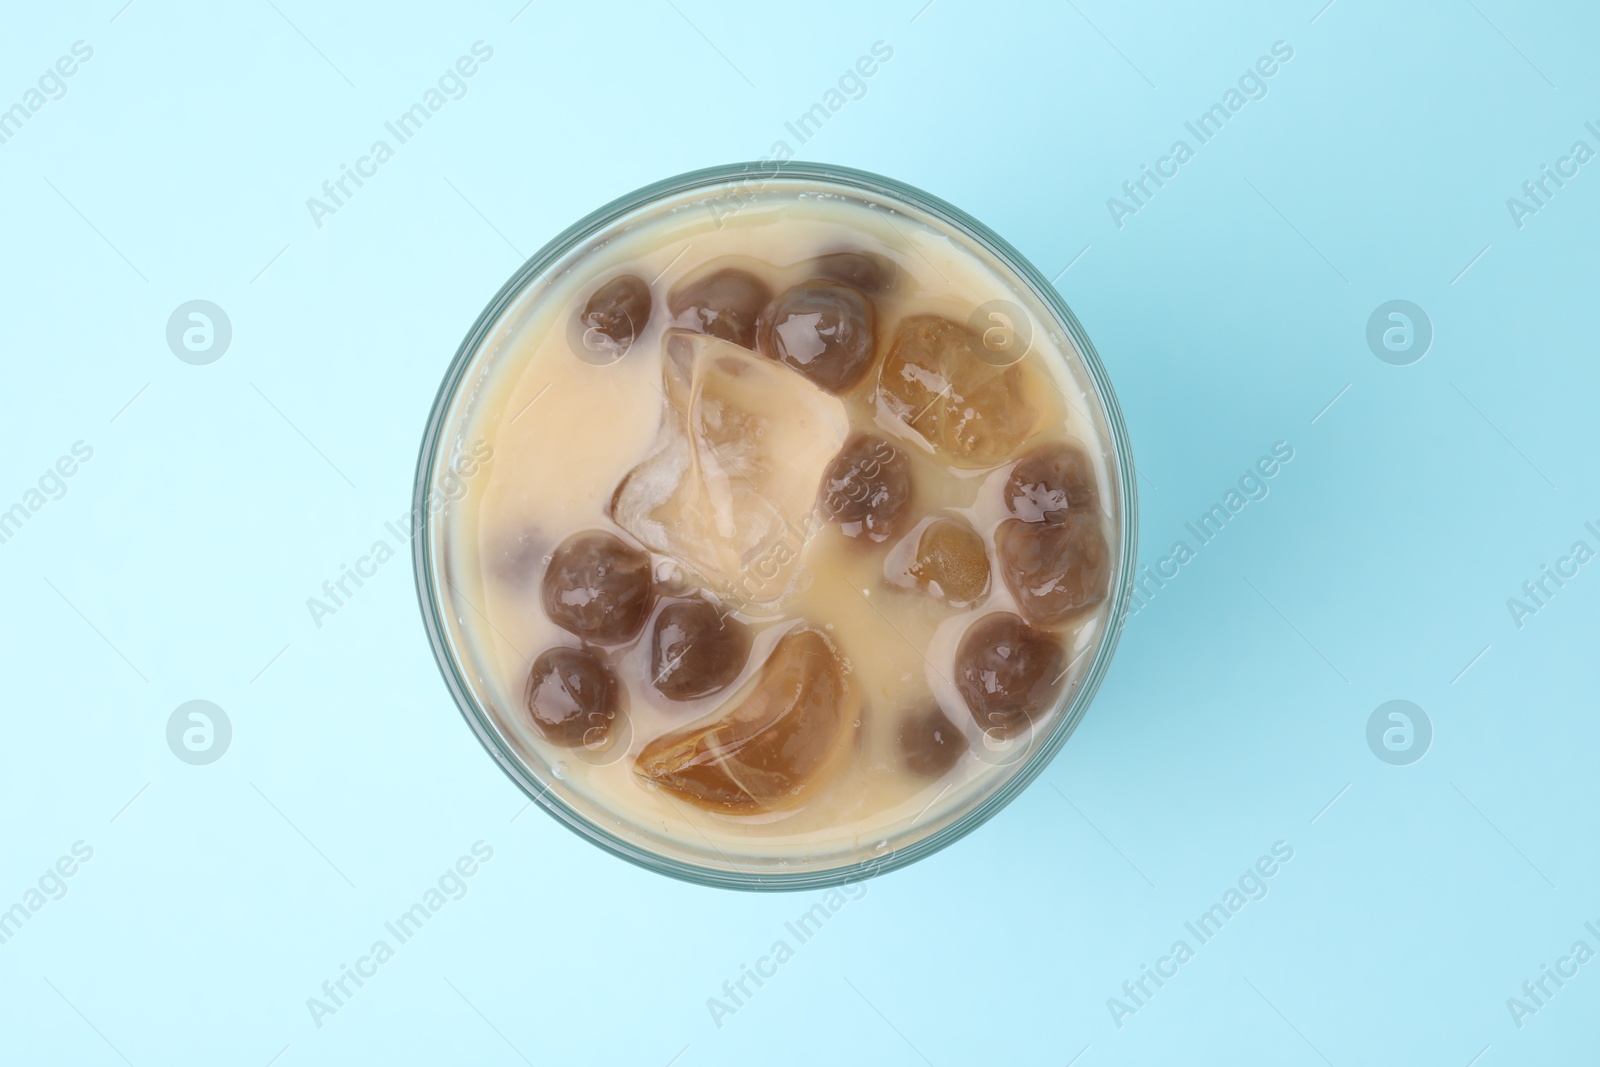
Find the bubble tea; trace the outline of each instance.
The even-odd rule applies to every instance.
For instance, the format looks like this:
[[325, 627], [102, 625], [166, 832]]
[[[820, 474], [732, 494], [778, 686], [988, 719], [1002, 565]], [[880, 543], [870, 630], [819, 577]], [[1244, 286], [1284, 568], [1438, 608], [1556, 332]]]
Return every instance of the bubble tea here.
[[444, 557], [469, 673], [498, 730], [559, 799], [611, 834], [694, 864], [749, 871], [837, 867], [912, 843], [971, 809], [1000, 785], [1051, 727], [1104, 635], [1119, 538], [1106, 431], [1071, 343], [1006, 265], [935, 220], [887, 210], [867, 199], [789, 182], [744, 191], [732, 212], [678, 204], [643, 213], [577, 249], [521, 304], [518, 324], [494, 339], [501, 355], [473, 379], [460, 437], [487, 442], [493, 456], [444, 515]]

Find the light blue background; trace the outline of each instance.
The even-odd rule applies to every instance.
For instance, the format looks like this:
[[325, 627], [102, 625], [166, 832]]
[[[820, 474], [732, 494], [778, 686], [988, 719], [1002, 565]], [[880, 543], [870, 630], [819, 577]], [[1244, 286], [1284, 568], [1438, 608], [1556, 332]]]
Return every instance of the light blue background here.
[[[0, 952], [0, 1061], [23, 1064], [812, 1063], [820, 1041], [841, 1064], [1538, 1064], [1592, 1059], [1600, 963], [1590, 963], [1519, 1030], [1505, 1002], [1600, 920], [1594, 646], [1600, 564], [1587, 566], [1519, 630], [1505, 603], [1600, 519], [1593, 449], [1600, 162], [1589, 165], [1519, 230], [1504, 203], [1600, 119], [1593, 6], [1496, 0], [1178, 3], [812, 2], [797, 8], [698, 0], [386, 6], [105, 0], [87, 5], [10, 4], [0, 42], [0, 108], [82, 39], [95, 55], [0, 151], [4, 252], [0, 273], [0, 509], [81, 439], [95, 455], [0, 551], [5, 729], [0, 907], [10, 906], [78, 839], [95, 854]], [[460, 720], [428, 654], [406, 557], [390, 563], [319, 630], [304, 603], [408, 509], [416, 445], [444, 366], [479, 310], [525, 256], [593, 207], [659, 177], [760, 155], [880, 39], [895, 55], [798, 155], [880, 171], [950, 199], [1018, 245], [1061, 288], [1097, 344], [1119, 393], [1140, 467], [1141, 553], [1153, 563], [1278, 440], [1295, 458], [1130, 624], [1099, 700], [1052, 768], [999, 818], [937, 857], [873, 882], [719, 1029], [705, 1004], [822, 895], [743, 895], [682, 885], [609, 858], [526, 805]], [[480, 38], [495, 58], [320, 230], [304, 205]], [[479, 839], [495, 856], [342, 1010], [315, 1026], [305, 1003]], [[1122, 229], [1105, 203], [1281, 39], [1295, 58]], [[1294, 860], [1120, 1030], [1106, 1005], [1280, 839]], [[1420, 303], [1436, 329], [1427, 357], [1405, 368], [1378, 361], [1363, 339], [1369, 313], [1395, 297]], [[1390, 767], [1366, 747], [1367, 716], [1396, 697], [1425, 708], [1436, 736], [1420, 763]], [[168, 715], [196, 697], [224, 707], [235, 735], [220, 763], [189, 767], [166, 747]], [[209, 367], [180, 363], [163, 338], [173, 308], [200, 297], [227, 310], [233, 346]]]

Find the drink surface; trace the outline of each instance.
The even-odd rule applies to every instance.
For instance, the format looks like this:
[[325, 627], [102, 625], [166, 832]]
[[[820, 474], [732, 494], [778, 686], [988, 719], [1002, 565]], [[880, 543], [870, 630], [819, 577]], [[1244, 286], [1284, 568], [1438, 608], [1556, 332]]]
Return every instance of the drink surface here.
[[685, 200], [648, 208], [570, 254], [530, 286], [502, 317], [460, 386], [446, 465], [456, 481], [442, 517], [445, 588], [465, 675], [511, 749], [564, 802], [610, 833], [688, 863], [754, 871], [845, 865], [909, 844], [966, 812], [1007, 778], [1058, 717], [1101, 642], [1120, 517], [1103, 411], [1067, 335], [1021, 281], [987, 252], [930, 218], [830, 188], [774, 184], [712, 208]]

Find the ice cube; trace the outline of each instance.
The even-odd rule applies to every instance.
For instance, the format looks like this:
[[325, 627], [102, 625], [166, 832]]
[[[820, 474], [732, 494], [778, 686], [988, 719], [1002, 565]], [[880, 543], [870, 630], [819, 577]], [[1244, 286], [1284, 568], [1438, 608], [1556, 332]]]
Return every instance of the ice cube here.
[[[900, 584], [914, 584], [954, 607], [965, 607], [982, 598], [990, 588], [990, 565], [984, 541], [968, 522], [960, 518], [936, 518], [921, 528], [914, 551], [904, 567], [904, 578]], [[904, 548], [895, 554], [895, 562], [904, 555]]]
[[801, 550], [818, 525], [813, 512], [822, 475], [849, 434], [845, 405], [788, 367], [732, 343], [707, 335], [672, 329], [665, 334], [663, 367], [665, 407], [656, 449], [624, 477], [613, 497], [612, 518], [647, 547], [681, 561], [719, 598], [756, 612], [772, 611], [798, 577]]
[[1019, 365], [996, 367], [976, 356], [981, 347], [972, 332], [960, 323], [935, 315], [916, 315], [902, 319], [879, 373], [878, 401], [893, 415], [919, 434], [955, 466], [971, 468], [994, 466], [1011, 456], [1035, 429], [1039, 414], [1025, 394], [1023, 368]]
[[831, 639], [807, 624], [785, 633], [757, 675], [728, 703], [707, 721], [664, 735], [646, 745], [635, 764], [635, 772], [647, 781], [702, 808], [733, 814], [749, 814], [787, 808], [798, 802], [807, 788], [825, 779], [845, 760], [861, 705]]

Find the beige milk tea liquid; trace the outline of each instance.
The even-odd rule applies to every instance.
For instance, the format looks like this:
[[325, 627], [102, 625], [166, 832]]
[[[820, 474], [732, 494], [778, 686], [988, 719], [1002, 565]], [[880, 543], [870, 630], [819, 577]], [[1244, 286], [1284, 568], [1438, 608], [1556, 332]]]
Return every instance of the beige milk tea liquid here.
[[1021, 283], [987, 252], [933, 223], [821, 187], [748, 193], [734, 211], [667, 205], [580, 249], [519, 306], [520, 320], [494, 338], [500, 356], [463, 387], [470, 407], [457, 448], [483, 458], [446, 514], [445, 570], [470, 676], [497, 727], [550, 790], [604, 828], [652, 849], [734, 869], [840, 864], [906, 845], [967, 810], [1005, 779], [1060, 713], [1101, 639], [1117, 537], [1103, 421], [1071, 342]]

